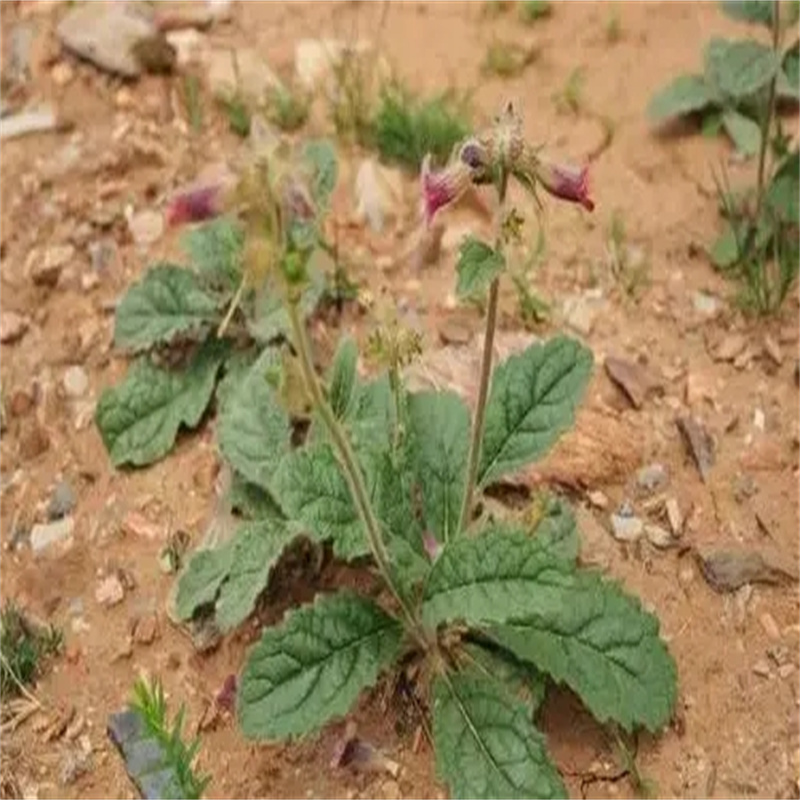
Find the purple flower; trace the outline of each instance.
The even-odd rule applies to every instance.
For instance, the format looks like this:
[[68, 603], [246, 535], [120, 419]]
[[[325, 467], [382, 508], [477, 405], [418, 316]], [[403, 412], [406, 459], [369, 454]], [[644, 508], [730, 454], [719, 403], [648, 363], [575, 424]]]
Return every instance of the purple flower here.
[[218, 216], [222, 210], [223, 186], [217, 183], [186, 190], [175, 195], [168, 204], [166, 212], [167, 225], [174, 226], [189, 223], [204, 221]]
[[537, 182], [551, 195], [563, 200], [579, 204], [589, 211], [594, 211], [595, 204], [589, 195], [588, 165], [578, 168], [572, 166], [556, 164], [540, 159], [530, 147], [526, 147], [523, 157], [516, 166], [515, 172], [525, 185], [535, 188]]
[[483, 144], [476, 139], [469, 139], [459, 147], [457, 155], [443, 169], [436, 171], [431, 170], [431, 154], [426, 155], [422, 163], [421, 174], [422, 202], [423, 214], [426, 224], [430, 225], [436, 213], [442, 208], [459, 200], [469, 188], [485, 171], [488, 165], [487, 153]]

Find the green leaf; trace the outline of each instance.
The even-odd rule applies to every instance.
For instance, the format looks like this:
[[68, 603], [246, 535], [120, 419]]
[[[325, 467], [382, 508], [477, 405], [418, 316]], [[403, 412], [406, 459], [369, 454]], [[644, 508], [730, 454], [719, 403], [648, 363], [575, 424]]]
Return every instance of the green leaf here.
[[485, 243], [469, 235], [461, 244], [457, 266], [458, 279], [456, 291], [459, 298], [473, 297], [483, 292], [489, 285], [505, 268], [505, 257]]
[[754, 24], [761, 24], [768, 28], [772, 27], [772, 3], [764, 0], [723, 0], [720, 4], [723, 11], [727, 16], [733, 19]]
[[722, 129], [722, 114], [715, 111], [711, 111], [704, 114], [701, 124], [701, 133], [704, 137], [711, 138], [716, 137]]
[[546, 672], [557, 681], [565, 683], [578, 694], [591, 712], [602, 724], [612, 719], [628, 730], [640, 724], [654, 732], [667, 723], [675, 706], [677, 691], [676, 666], [659, 634], [659, 623], [655, 616], [643, 610], [638, 600], [627, 595], [616, 585], [602, 580], [597, 574], [584, 573], [549, 574], [536, 592], [538, 609], [526, 617], [487, 628], [486, 633], [499, 644]]
[[273, 389], [268, 380], [270, 373], [280, 367], [280, 354], [275, 348], [267, 348], [249, 370], [241, 383], [230, 395], [221, 410], [218, 433], [220, 448], [235, 469], [251, 482], [264, 489], [269, 489], [270, 481], [280, 459], [290, 448], [291, 425], [288, 416], [278, 403]]
[[[248, 332], [260, 344], [267, 345], [282, 337], [288, 337], [291, 328], [283, 300], [277, 291], [270, 291], [269, 287], [264, 287], [256, 297], [252, 314], [247, 317]], [[303, 317], [306, 318], [314, 312], [325, 291], [326, 286], [325, 273], [320, 269], [320, 265], [325, 262], [326, 256], [316, 251], [308, 268], [309, 283], [303, 291], [299, 303], [299, 308]]]
[[459, 538], [446, 545], [431, 571], [426, 584], [421, 617], [429, 627], [444, 622], [462, 621], [480, 627], [493, 641], [546, 672], [578, 693], [601, 723], [613, 718], [627, 729], [639, 723], [654, 731], [668, 720], [676, 698], [675, 665], [658, 633], [658, 619], [642, 610], [637, 600], [624, 594], [619, 587], [590, 572], [575, 572], [571, 565], [543, 550], [524, 534], [492, 529], [475, 538]]
[[714, 265], [721, 270], [725, 270], [730, 268], [739, 262], [739, 247], [735, 231], [731, 225], [727, 224], [724, 231], [718, 238], [713, 245], [709, 255]]
[[673, 117], [680, 116], [703, 110], [714, 102], [714, 95], [701, 75], [683, 75], [676, 78], [652, 97], [646, 112], [652, 121], [661, 122]]
[[572, 568], [525, 533], [502, 526], [489, 526], [478, 537], [453, 539], [443, 548], [427, 579], [421, 612], [426, 625], [434, 627], [443, 622], [462, 620], [469, 624], [480, 624], [486, 622], [502, 622], [530, 612], [537, 602], [535, 594], [553, 578], [568, 574]]
[[450, 795], [455, 798], [541, 798], [566, 797], [566, 790], [560, 777], [547, 755], [543, 736], [534, 728], [526, 705], [510, 695], [494, 682], [485, 680], [480, 674], [470, 672], [436, 677], [433, 687], [433, 732], [438, 776], [448, 785]]
[[381, 671], [390, 666], [399, 654], [404, 631], [399, 622], [370, 601], [349, 592], [340, 592], [333, 595], [317, 597], [314, 604], [289, 613], [280, 625], [265, 629], [260, 640], [250, 651], [242, 674], [238, 697], [238, 720], [245, 736], [258, 739], [278, 739], [310, 733], [349, 710], [363, 690], [374, 685]]
[[800, 151], [795, 148], [784, 160], [774, 176], [767, 190], [766, 199], [769, 206], [781, 221], [797, 226], [800, 222], [800, 208], [797, 201], [800, 196]]
[[574, 514], [569, 504], [565, 501], [548, 495], [544, 500], [544, 507], [542, 515], [534, 529], [534, 542], [551, 554], [571, 565], [575, 565], [580, 549], [580, 539]]
[[426, 527], [440, 540], [445, 541], [458, 534], [459, 515], [465, 486], [470, 430], [469, 410], [463, 400], [453, 392], [430, 392], [411, 394], [408, 398], [408, 453], [413, 475], [421, 493]]
[[236, 542], [234, 536], [226, 542], [215, 548], [201, 549], [194, 552], [178, 579], [178, 586], [176, 598], [176, 612], [179, 619], [188, 621], [200, 607], [214, 603], [222, 584], [229, 574], [233, 560]]
[[95, 420], [114, 467], [129, 463], [135, 466], [147, 465], [162, 458], [172, 448], [181, 424], [193, 429], [197, 426], [212, 396], [217, 373], [228, 348], [215, 339], [202, 345], [186, 369], [182, 371], [170, 371], [155, 366], [145, 356], [133, 364], [122, 384], [104, 391], [97, 405]]
[[346, 336], [340, 340], [334, 357], [329, 380], [329, 402], [336, 417], [340, 419], [345, 416], [355, 390], [357, 377], [356, 372], [358, 353], [356, 342], [352, 337]]
[[283, 519], [283, 515], [279, 506], [268, 491], [253, 483], [247, 481], [241, 474], [234, 472], [231, 481], [228, 498], [231, 508], [237, 511], [246, 518], [251, 520], [270, 519]]
[[290, 544], [294, 537], [288, 530], [285, 523], [273, 519], [242, 524], [236, 532], [232, 558], [227, 578], [222, 584], [216, 606], [216, 620], [221, 632], [229, 631], [245, 620], [253, 610], [257, 599], [267, 586], [271, 571], [286, 547]]
[[757, 154], [760, 148], [761, 134], [758, 124], [744, 115], [733, 109], [727, 109], [724, 113], [722, 119], [723, 126], [739, 152], [746, 156], [751, 157]]
[[752, 95], [768, 84], [780, 67], [780, 58], [770, 47], [753, 40], [729, 41], [717, 39], [712, 39], [706, 47], [706, 67], [707, 77], [725, 94], [736, 99], [742, 99]]
[[318, 541], [332, 540], [334, 552], [337, 556], [349, 560], [367, 555], [370, 551], [346, 481], [332, 448], [327, 443], [320, 443], [292, 451], [283, 458], [274, 475], [272, 483], [273, 493], [279, 500], [287, 516], [312, 538]]
[[303, 158], [313, 167], [314, 173], [312, 184], [312, 195], [319, 206], [323, 207], [327, 206], [330, 196], [335, 188], [338, 177], [338, 164], [336, 150], [333, 144], [327, 140], [308, 141], [303, 150]]
[[157, 344], [169, 343], [178, 335], [201, 336], [218, 318], [219, 301], [210, 296], [200, 287], [196, 275], [187, 269], [167, 264], [161, 264], [150, 269], [142, 280], [131, 287], [118, 306], [115, 317], [114, 342], [117, 347], [136, 352], [145, 350]]
[[799, 40], [786, 51], [783, 58], [783, 73], [790, 88], [796, 98], [800, 92], [800, 40]]
[[189, 230], [183, 237], [181, 243], [189, 258], [192, 265], [203, 280], [213, 287], [230, 290], [235, 289], [242, 277], [242, 255], [244, 244], [244, 231], [240, 224], [232, 217], [220, 217]]
[[546, 691], [546, 676], [529, 663], [520, 660], [510, 651], [491, 646], [490, 643], [467, 642], [461, 644], [461, 651], [473, 670], [482, 675], [483, 679], [495, 681], [515, 697], [523, 701], [528, 708], [531, 717], [536, 713], [544, 699]]
[[591, 351], [574, 340], [559, 336], [543, 344], [532, 345], [522, 353], [510, 357], [495, 369], [487, 407], [478, 478], [479, 485], [484, 486], [544, 455], [555, 442], [562, 432], [572, 425], [576, 408], [581, 399], [590, 377], [593, 361]]

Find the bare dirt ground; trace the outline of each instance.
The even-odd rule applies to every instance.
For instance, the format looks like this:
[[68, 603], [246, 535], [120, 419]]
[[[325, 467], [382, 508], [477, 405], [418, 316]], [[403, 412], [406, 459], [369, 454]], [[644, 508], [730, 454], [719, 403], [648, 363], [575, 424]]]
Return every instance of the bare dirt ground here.
[[[526, 134], [556, 155], [576, 160], [601, 150], [591, 168], [595, 214], [548, 203], [546, 256], [535, 285], [555, 310], [542, 335], [565, 328], [564, 302], [573, 297], [594, 298], [597, 310], [585, 336], [596, 356], [596, 373], [570, 446], [548, 460], [540, 475], [570, 490], [594, 558], [657, 613], [679, 668], [680, 699], [675, 721], [660, 737], [639, 737], [638, 769], [661, 796], [798, 797], [800, 758], [797, 586], [750, 585], [730, 594], [715, 593], [698, 569], [692, 552], [737, 547], [765, 553], [792, 567], [798, 560], [798, 292], [793, 289], [779, 317], [764, 321], [745, 318], [728, 301], [734, 288], [713, 271], [703, 251], [719, 230], [711, 169], [725, 162], [733, 182], [753, 180], [755, 166], [734, 159], [728, 142], [687, 129], [656, 136], [643, 115], [649, 96], [675, 74], [699, 68], [703, 43], [711, 36], [744, 33], [709, 3], [558, 4], [548, 20], [524, 28], [513, 13], [485, 19], [480, 4], [391, 4], [380, 43], [388, 59], [416, 90], [475, 87], [476, 116], [486, 121], [509, 95], [524, 109]], [[34, 691], [45, 708], [2, 740], [3, 792], [34, 797], [134, 797], [134, 789], [105, 733], [106, 715], [123, 707], [140, 671], [162, 678], [173, 709], [186, 702], [190, 731], [204, 722], [199, 766], [212, 775], [208, 796], [442, 796], [426, 740], [414, 751], [414, 730], [386, 703], [385, 685], [363, 698], [354, 716], [359, 732], [402, 765], [397, 780], [331, 769], [331, 750], [345, 723], [333, 723], [320, 736], [286, 747], [245, 742], [229, 715], [208, 715], [215, 695], [259, 630], [254, 620], [209, 655], [200, 655], [163, 612], [174, 579], [159, 570], [158, 554], [168, 535], [181, 528], [198, 541], [213, 510], [216, 455], [213, 418], [197, 433], [184, 436], [171, 456], [146, 470], [114, 472], [90, 416], [94, 399], [125, 374], [126, 361], [112, 351], [113, 302], [154, 260], [179, 256], [178, 236], [168, 231], [151, 246], [137, 249], [125, 224], [124, 208], [161, 210], [168, 191], [242, 147], [208, 100], [201, 133], [187, 130], [176, 78], [149, 76], [125, 85], [61, 53], [52, 31], [66, 4], [2, 4], [3, 44], [23, 18], [35, 24], [30, 96], [53, 101], [74, 124], [73, 132], [39, 134], [2, 143], [2, 313], [17, 312], [30, 322], [22, 338], [2, 346], [2, 595], [65, 630], [66, 650]], [[438, 263], [420, 270], [407, 262], [384, 272], [375, 262], [404, 248], [410, 228], [400, 225], [383, 237], [349, 226], [355, 278], [373, 294], [416, 312], [434, 350], [443, 325], [457, 319], [479, 345], [482, 319], [475, 308], [452, 308], [454, 252], [446, 247]], [[234, 6], [233, 19], [202, 34], [213, 44], [254, 45], [275, 70], [292, 74], [295, 42], [324, 35], [374, 37], [381, 11], [377, 4], [247, 4]], [[609, 737], [567, 692], [552, 691], [541, 720], [554, 758], [574, 796], [633, 796], [638, 792]], [[610, 512], [628, 498], [644, 516], [647, 502], [637, 484], [637, 469], [654, 462], [664, 465], [669, 481], [656, 492], [676, 500], [686, 520], [682, 547], [666, 550], [615, 541], [608, 529]], [[55, 485], [65, 479], [77, 493], [72, 540], [35, 557], [28, 546], [13, 547], [15, 533], [42, 519]], [[614, 211], [624, 219], [629, 243], [647, 264], [647, 283], [631, 298], [610, 273], [608, 230]], [[486, 47], [495, 36], [536, 46], [539, 56], [521, 77], [503, 81], [478, 72]], [[716, 462], [704, 484], [675, 425], [676, 417], [690, 412], [701, 419], [716, 441]], [[645, 366], [657, 386], [634, 408], [602, 369], [609, 354]], [[54, 246], [75, 247], [52, 287], [33, 284], [30, 265]], [[576, 67], [584, 68], [583, 106], [574, 114], [559, 113], [552, 98]], [[94, 596], [104, 576], [122, 568], [133, 586], [119, 605], [105, 609]], [[354, 170], [360, 154], [345, 150], [335, 212], [345, 221], [352, 215]], [[113, 256], [104, 271], [94, 274], [88, 247], [103, 237], [114, 243]], [[75, 707], [69, 735], [45, 742], [44, 722]], [[74, 364], [86, 371], [89, 386], [75, 398], [64, 392], [64, 373]], [[339, 325], [364, 338], [375, 321], [371, 313], [346, 312]], [[155, 640], [129, 642], [135, 621], [156, 614]], [[502, 330], [521, 331], [510, 292], [502, 300]], [[328, 351], [340, 331], [328, 320], [313, 327], [323, 351]], [[92, 754], [87, 770], [64, 770], [87, 738]], [[324, 113], [315, 114], [302, 136], [331, 132]], [[618, 14], [620, 38], [611, 44], [603, 32], [610, 13]], [[614, 136], [604, 150], [603, 116], [614, 123]], [[414, 177], [407, 178], [407, 216], [413, 215]], [[150, 521], [146, 531], [131, 529], [132, 511]], [[766, 336], [779, 346], [776, 359], [763, 348]], [[451, 226], [467, 224], [460, 211], [445, 220]], [[719, 346], [739, 351], [722, 360]]]

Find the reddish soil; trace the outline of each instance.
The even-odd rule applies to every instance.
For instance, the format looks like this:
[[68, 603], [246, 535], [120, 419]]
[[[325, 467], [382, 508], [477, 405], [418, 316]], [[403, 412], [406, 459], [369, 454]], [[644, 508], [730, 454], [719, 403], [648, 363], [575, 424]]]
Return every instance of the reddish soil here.
[[[414, 88], [474, 87], [477, 116], [487, 121], [508, 96], [520, 101], [527, 135], [555, 156], [576, 159], [600, 151], [592, 167], [594, 214], [547, 202], [547, 253], [535, 285], [556, 311], [537, 333], [547, 336], [564, 327], [560, 313], [565, 297], [599, 286], [606, 302], [587, 337], [598, 366], [573, 443], [593, 439], [587, 415], [603, 413], [619, 431], [616, 462], [601, 451], [576, 480], [574, 458], [555, 463], [560, 482], [583, 484], [573, 496], [585, 524], [608, 527], [610, 509], [635, 494], [636, 468], [657, 460], [669, 471], [668, 493], [689, 517], [683, 543], [698, 550], [734, 547], [765, 551], [792, 565], [798, 559], [798, 294], [795, 287], [779, 316], [765, 321], [744, 317], [729, 300], [735, 288], [714, 272], [703, 252], [719, 231], [712, 170], [725, 163], [734, 184], [754, 181], [755, 164], [737, 160], [724, 138], [704, 138], [688, 126], [657, 136], [643, 113], [650, 95], [675, 75], [700, 69], [702, 46], [711, 35], [743, 35], [746, 31], [709, 3], [558, 4], [551, 18], [525, 28], [513, 11], [486, 19], [479, 4], [391, 4], [380, 41], [389, 60]], [[134, 679], [143, 672], [162, 678], [172, 709], [185, 702], [190, 730], [196, 730], [227, 675], [237, 671], [258, 627], [253, 620], [210, 655], [196, 654], [186, 634], [171, 625], [163, 609], [174, 580], [159, 569], [158, 555], [168, 535], [180, 529], [199, 541], [213, 512], [216, 453], [213, 418], [160, 463], [139, 471], [113, 471], [91, 417], [91, 402], [67, 399], [61, 382], [68, 365], [80, 364], [88, 375], [90, 400], [124, 376], [127, 361], [112, 351], [113, 302], [155, 260], [179, 257], [178, 236], [169, 232], [144, 252], [134, 247], [123, 219], [110, 227], [118, 255], [96, 283], [84, 278], [92, 271], [86, 246], [101, 234], [85, 225], [109, 210], [160, 208], [168, 191], [242, 147], [208, 99], [201, 133], [188, 133], [176, 78], [147, 77], [127, 86], [61, 54], [51, 30], [64, 5], [2, 4], [2, 41], [23, 16], [37, 24], [30, 96], [53, 100], [75, 124], [74, 132], [33, 135], [2, 144], [2, 311], [28, 315], [31, 326], [21, 339], [0, 349], [5, 426], [2, 438], [2, 597], [65, 629], [66, 651], [34, 689], [44, 709], [2, 739], [3, 791], [34, 797], [134, 797], [134, 789], [105, 733], [106, 715], [126, 705]], [[708, 587], [686, 547], [664, 551], [618, 543], [603, 530], [598, 545], [607, 570], [657, 614], [679, 668], [680, 698], [676, 720], [661, 736], [638, 738], [637, 769], [661, 796], [800, 797], [798, 651], [800, 627], [797, 586], [757, 586], [725, 596]], [[381, 686], [364, 696], [353, 716], [359, 732], [402, 765], [397, 781], [330, 768], [332, 747], [345, 725], [341, 720], [305, 742], [277, 746], [249, 744], [225, 714], [203, 731], [199, 766], [212, 775], [208, 796], [342, 797], [443, 796], [425, 738], [414, 752], [414, 731]], [[480, 340], [481, 316], [475, 308], [452, 309], [454, 252], [421, 270], [407, 262], [383, 272], [374, 260], [406, 248], [411, 232], [402, 222], [388, 236], [350, 227], [354, 277], [380, 301], [405, 304], [419, 315], [431, 349], [445, 320], [456, 317]], [[255, 45], [275, 70], [291, 72], [295, 41], [324, 34], [375, 39], [382, 11], [378, 4], [247, 4], [235, 6], [233, 21], [204, 33], [210, 41]], [[552, 754], [574, 796], [634, 796], [642, 791], [623, 770], [613, 739], [566, 692], [552, 691], [541, 720]], [[65, 478], [78, 493], [72, 545], [34, 558], [29, 547], [11, 549], [13, 530], [43, 518], [53, 485]], [[61, 765], [75, 741], [43, 741], [41, 721], [74, 705], [93, 749], [91, 768], [68, 785], [61, 782]], [[615, 211], [624, 219], [629, 242], [644, 254], [648, 281], [631, 298], [608, 266], [609, 224]], [[632, 409], [601, 367], [608, 354], [645, 362], [662, 387]], [[486, 47], [496, 37], [535, 46], [539, 56], [520, 77], [505, 81], [479, 74]], [[704, 484], [673, 421], [688, 410], [702, 419], [717, 441], [716, 463]], [[79, 244], [54, 288], [34, 286], [25, 269], [29, 254], [72, 240]], [[366, 337], [382, 305], [315, 326], [315, 336], [326, 353], [343, 327]], [[101, 578], [120, 567], [136, 585], [116, 607], [104, 609], [94, 599]], [[583, 104], [576, 113], [558, 113], [553, 98], [576, 67], [584, 69]], [[345, 220], [353, 213], [352, 185], [359, 154], [345, 150], [335, 213]], [[157, 612], [159, 637], [151, 644], [126, 644], [137, 617]], [[751, 352], [736, 363], [713, 359], [717, 344], [739, 332]], [[134, 510], [152, 521], [155, 537], [135, 535], [121, 523]], [[511, 288], [502, 297], [502, 329], [521, 331]], [[698, 290], [719, 297], [717, 314], [702, 314], [694, 306]], [[322, 111], [300, 135], [331, 133]], [[618, 14], [620, 39], [609, 43], [604, 29], [611, 14]], [[606, 512], [591, 506], [587, 493], [601, 490], [610, 501]], [[780, 345], [780, 364], [763, 351], [766, 335]], [[53, 77], [62, 62], [70, 65], [72, 78], [60, 87]], [[414, 215], [415, 184], [408, 177], [406, 218]], [[613, 123], [613, 138], [605, 148], [603, 118]], [[531, 201], [513, 195], [525, 212]], [[468, 219], [461, 210], [445, 221]], [[18, 397], [33, 394], [32, 408]]]

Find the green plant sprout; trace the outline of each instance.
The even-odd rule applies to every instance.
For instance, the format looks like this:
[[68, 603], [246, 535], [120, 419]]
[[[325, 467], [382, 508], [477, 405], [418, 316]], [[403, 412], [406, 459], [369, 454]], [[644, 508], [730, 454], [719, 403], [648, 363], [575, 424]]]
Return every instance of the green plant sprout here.
[[283, 88], [276, 88], [268, 94], [266, 101], [266, 118], [282, 131], [289, 133], [299, 130], [306, 122], [309, 115], [311, 102], [309, 97], [297, 91], [293, 91]]
[[183, 738], [183, 731], [185, 708], [181, 705], [171, 727], [168, 718], [166, 701], [161, 683], [157, 681], [151, 683], [140, 677], [135, 683], [133, 689], [133, 698], [130, 704], [131, 710], [139, 714], [146, 732], [160, 745], [163, 755], [162, 767], [173, 771], [180, 792], [177, 796], [193, 800], [199, 800], [210, 781], [210, 776], [196, 773], [193, 766], [200, 744], [199, 736], [188, 745]]
[[616, 209], [612, 212], [607, 235], [608, 261], [611, 274], [615, 281], [619, 283], [628, 296], [635, 297], [641, 288], [646, 285], [649, 279], [649, 264], [645, 255], [637, 248], [632, 248], [629, 244], [624, 219], [620, 211]]
[[648, 106], [648, 115], [655, 124], [690, 115], [700, 117], [703, 134], [714, 136], [724, 130], [738, 151], [749, 158], [758, 155], [762, 146], [762, 132], [766, 106], [775, 106], [776, 99], [797, 104], [800, 87], [798, 76], [798, 54], [800, 50], [800, 39], [783, 50], [780, 41], [787, 31], [795, 30], [800, 4], [793, 2], [780, 3], [781, 11], [775, 3], [761, 0], [738, 2], [723, 0], [720, 5], [725, 14], [735, 19], [765, 26], [774, 32], [772, 46], [749, 39], [733, 41], [716, 37], [708, 41], [703, 54], [704, 66], [703, 74], [680, 75], [654, 95]]
[[553, 95], [553, 101], [559, 114], [571, 114], [576, 115], [582, 110], [584, 102], [584, 95], [585, 73], [584, 68], [575, 68], [570, 73], [562, 89]]
[[541, 20], [548, 18], [552, 16], [553, 10], [552, 3], [547, 0], [523, 0], [519, 6], [519, 16], [521, 21], [527, 25], [531, 25]]
[[57, 628], [51, 627], [44, 628], [35, 624], [28, 619], [15, 603], [7, 602], [0, 613], [0, 690], [0, 694], [6, 700], [25, 691], [25, 687], [33, 683], [42, 673], [44, 665], [48, 658], [59, 653], [63, 645], [63, 635]]
[[604, 31], [607, 44], [616, 44], [622, 37], [622, 29], [619, 9], [615, 6], [609, 10], [606, 20]]
[[210, 614], [222, 633], [236, 628], [252, 613], [281, 555], [300, 536], [331, 547], [334, 557], [369, 565], [376, 588], [363, 594], [351, 589], [325, 592], [266, 627], [246, 657], [237, 689], [237, 719], [248, 739], [274, 741], [311, 734], [349, 711], [363, 692], [396, 666], [416, 662], [419, 690], [427, 695], [438, 776], [454, 797], [564, 797], [566, 788], [533, 721], [550, 679], [571, 688], [601, 723], [615, 721], [627, 732], [641, 726], [655, 732], [668, 722], [676, 701], [676, 670], [654, 617], [615, 583], [577, 566], [579, 535], [568, 504], [549, 496], [532, 523], [489, 523], [476, 516], [482, 491], [543, 456], [570, 425], [592, 372], [592, 353], [578, 341], [559, 335], [492, 366], [500, 282], [507, 270], [506, 249], [519, 235], [522, 218], [506, 201], [511, 180], [537, 196], [539, 190], [592, 211], [586, 171], [549, 163], [523, 138], [521, 118], [510, 103], [488, 128], [461, 140], [442, 170], [432, 170], [430, 154], [422, 160], [421, 187], [424, 225], [476, 184], [492, 187], [497, 198], [493, 240], [465, 239], [459, 253], [455, 289], [461, 299], [488, 292], [478, 395], [473, 415], [462, 398], [451, 391], [409, 391], [402, 378], [403, 368], [419, 351], [419, 340], [397, 326], [377, 332], [370, 347], [386, 369], [367, 380], [357, 374], [358, 349], [351, 337], [342, 338], [325, 377], [318, 376], [303, 306], [331, 189], [330, 173], [309, 168], [300, 153], [271, 153], [242, 178], [238, 209], [246, 232], [245, 271], [267, 280], [286, 311], [291, 345], [311, 406], [311, 425], [300, 437], [279, 398], [283, 349], [271, 343], [232, 381], [221, 403], [218, 430], [220, 448], [239, 483], [260, 499], [228, 539], [195, 552], [179, 577], [174, 610], [185, 621]]
[[764, 61], [771, 56], [772, 70], [766, 73], [768, 81], [760, 106], [756, 184], [753, 191], [737, 196], [730, 190], [725, 176], [717, 180], [717, 189], [721, 210], [726, 222], [724, 230], [711, 249], [710, 256], [715, 266], [740, 282], [739, 303], [747, 310], [760, 314], [771, 314], [778, 310], [797, 279], [800, 263], [798, 195], [800, 191], [800, 150], [796, 147], [790, 152], [787, 138], [782, 131], [776, 108], [781, 80], [785, 78], [787, 54], [782, 54], [781, 40], [786, 27], [782, 21], [783, 5], [791, 13], [792, 5], [775, 3], [765, 5], [770, 12], [766, 13], [763, 8], [752, 9], [751, 14], [762, 13], [765, 23], [771, 27], [772, 46], [757, 45], [759, 54]]
[[481, 69], [484, 74], [504, 78], [511, 78], [519, 76], [536, 58], [538, 53], [534, 47], [525, 47], [516, 43], [498, 40], [493, 40], [488, 47]]

